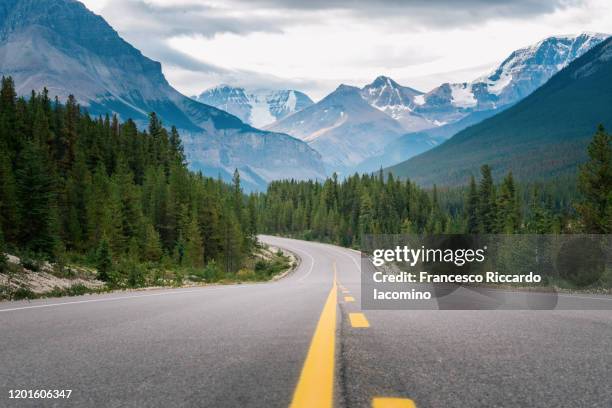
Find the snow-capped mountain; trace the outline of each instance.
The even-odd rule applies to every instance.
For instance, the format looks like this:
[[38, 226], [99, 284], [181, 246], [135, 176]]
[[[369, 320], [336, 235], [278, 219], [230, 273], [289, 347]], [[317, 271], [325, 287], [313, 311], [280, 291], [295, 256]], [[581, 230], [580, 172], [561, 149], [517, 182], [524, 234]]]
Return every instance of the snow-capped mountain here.
[[305, 94], [299, 91], [293, 90], [249, 90], [239, 87], [232, 87], [228, 85], [219, 85], [203, 92], [198, 96], [194, 98], [198, 101], [218, 108], [237, 116], [242, 120], [256, 127], [262, 128], [295, 112], [303, 109], [313, 104], [312, 100]]
[[320, 101], [277, 122], [270, 126], [270, 130], [289, 134], [308, 142], [310, 146], [320, 152], [326, 165], [328, 172], [336, 171], [342, 173], [352, 169], [367, 158], [381, 152], [385, 145], [394, 140], [405, 132], [402, 126], [394, 119], [379, 109], [372, 107], [361, 95], [362, 89], [341, 84], [336, 90]]
[[324, 177], [324, 170], [319, 154], [301, 141], [287, 135], [258, 130], [230, 114], [186, 97], [169, 85], [162, 72], [160, 63], [143, 56], [141, 52], [122, 39], [104, 19], [88, 10], [82, 3], [74, 0], [3, 0], [0, 4], [0, 74], [13, 76], [19, 94], [28, 96], [32, 89], [39, 91], [46, 86], [51, 96], [57, 96], [64, 100], [70, 94], [74, 94], [80, 104], [92, 114], [117, 113], [122, 119], [133, 118], [141, 127], [146, 125], [148, 112], [156, 111], [166, 125], [176, 125], [182, 135], [186, 154], [192, 168], [202, 169], [212, 176], [230, 177], [236, 167], [242, 171], [245, 184], [252, 188], [264, 188], [266, 183], [274, 179], [292, 177], [299, 179]]
[[414, 113], [415, 103], [415, 98], [424, 93], [411, 88], [400, 85], [391, 78], [384, 76], [378, 76], [372, 83], [365, 86], [361, 89], [361, 95], [370, 105], [384, 112], [400, 123], [406, 131], [417, 131], [437, 126], [419, 114]]
[[535, 44], [515, 51], [490, 73], [467, 83], [445, 83], [423, 95], [417, 95], [414, 99], [415, 104], [414, 111], [433, 121], [440, 123], [452, 123], [464, 117], [471, 112], [494, 109], [516, 103], [541, 86], [556, 73], [606, 38], [608, 34], [590, 33], [574, 35], [549, 37]]
[[356, 170], [369, 171], [392, 165], [431, 148], [454, 134], [486, 117], [519, 101], [542, 85], [557, 72], [607, 37], [603, 34], [584, 33], [580, 35], [549, 37], [531, 46], [516, 50], [491, 73], [467, 83], [445, 83], [426, 93], [400, 85], [389, 77], [381, 76], [361, 89], [342, 85], [321, 101], [270, 125], [268, 129], [289, 134], [303, 140], [320, 152], [328, 170], [346, 173]]
[[527, 182], [546, 180], [568, 176], [575, 177], [578, 166], [588, 159], [587, 148], [599, 123], [609, 129], [612, 125], [612, 38], [608, 38], [579, 57], [534, 92], [503, 112], [461, 131], [439, 146], [390, 168], [394, 175], [406, 177], [423, 185], [466, 185], [471, 175], [477, 175], [482, 162], [489, 164], [493, 170], [493, 177], [499, 179], [511, 171], [516, 180]]

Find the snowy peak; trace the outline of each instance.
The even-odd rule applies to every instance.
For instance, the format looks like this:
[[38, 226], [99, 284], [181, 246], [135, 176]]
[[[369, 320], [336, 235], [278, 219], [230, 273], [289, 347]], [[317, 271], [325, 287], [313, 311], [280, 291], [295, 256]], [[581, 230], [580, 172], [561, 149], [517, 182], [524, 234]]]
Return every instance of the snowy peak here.
[[475, 80], [474, 84], [484, 83], [490, 94], [495, 95], [503, 102], [523, 97], [530, 93], [571, 62], [605, 39], [609, 35], [598, 33], [582, 33], [577, 35], [549, 37], [531, 46], [514, 51], [501, 65], [486, 77]]
[[383, 76], [379, 76], [370, 84], [363, 87], [360, 92], [363, 99], [367, 101], [370, 105], [382, 111], [401, 123], [404, 128], [408, 131], [415, 131], [436, 126], [423, 118], [412, 113], [416, 105], [415, 98], [423, 93], [412, 88], [402, 86], [389, 77]]
[[370, 84], [362, 88], [361, 93], [363, 98], [368, 101], [371, 105], [383, 110], [388, 107], [400, 106], [411, 110], [414, 104], [413, 100], [415, 96], [423, 93], [411, 88], [402, 86], [390, 78], [385, 76], [379, 76]]
[[305, 94], [295, 90], [269, 90], [265, 89], [251, 90], [240, 87], [234, 87], [227, 85], [219, 85], [205, 91], [193, 99], [206, 104], [211, 105], [235, 115], [244, 121], [256, 127], [264, 127], [293, 113], [309, 106], [314, 102]]
[[361, 89], [353, 86], [342, 84], [320, 101], [273, 124], [267, 129], [279, 132], [286, 133], [305, 141], [316, 150], [320, 152], [329, 173], [335, 171], [342, 173], [353, 170], [356, 166], [372, 155], [377, 154], [385, 145], [394, 140], [405, 132], [401, 125], [395, 120], [380, 110], [370, 105], [361, 95]]
[[413, 110], [429, 118], [444, 122], [451, 122], [460, 119], [471, 112], [494, 109], [512, 104], [522, 99], [544, 84], [555, 74], [577, 58], [609, 36], [598, 33], [582, 33], [577, 35], [555, 36], [546, 38], [533, 45], [514, 51], [491, 73], [467, 83], [445, 83], [423, 95], [417, 95], [414, 99], [416, 106]]

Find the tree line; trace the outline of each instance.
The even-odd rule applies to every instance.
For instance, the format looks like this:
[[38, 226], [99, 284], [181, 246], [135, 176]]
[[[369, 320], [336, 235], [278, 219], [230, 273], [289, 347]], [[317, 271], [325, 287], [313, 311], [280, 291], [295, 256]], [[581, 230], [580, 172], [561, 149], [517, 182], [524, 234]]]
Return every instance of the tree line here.
[[252, 209], [242, 192], [238, 173], [232, 186], [188, 170], [179, 134], [174, 126], [168, 131], [153, 112], [146, 130], [141, 132], [132, 120], [120, 123], [116, 116], [91, 118], [77, 103], [72, 95], [65, 101], [51, 100], [46, 89], [39, 93], [33, 92], [28, 98], [17, 97], [13, 80], [3, 77], [0, 92], [0, 244], [7, 251], [34, 255], [60, 263], [73, 256], [96, 265], [100, 279], [118, 283], [129, 281], [135, 286], [153, 278], [146, 271], [153, 269], [163, 270], [175, 267], [208, 268], [211, 273], [228, 274], [236, 272], [250, 253], [255, 242], [256, 226]]
[[467, 187], [441, 191], [435, 186], [430, 190], [421, 188], [409, 180], [401, 180], [381, 171], [377, 174], [354, 175], [340, 181], [336, 175], [322, 182], [285, 180], [271, 183], [266, 193], [256, 196], [259, 228], [266, 232], [337, 243], [346, 246], [358, 246], [363, 234], [432, 233], [501, 233], [505, 234], [528, 233], [610, 233], [612, 229], [612, 192], [611, 137], [600, 125], [588, 149], [589, 161], [580, 168], [576, 185], [572, 186], [559, 181], [553, 183], [520, 185], [509, 172], [500, 183], [494, 183], [489, 165], [482, 165], [479, 181], [472, 177]]
[[11, 77], [3, 78], [0, 90], [0, 253], [10, 251], [28, 256], [32, 254], [62, 264], [68, 260], [94, 264], [101, 279], [120, 285], [140, 286], [163, 279], [163, 271], [189, 268], [202, 272], [209, 281], [236, 273], [245, 263], [255, 247], [257, 231], [336, 243], [356, 247], [364, 234], [431, 233], [610, 233], [612, 228], [612, 191], [611, 136], [600, 126], [588, 148], [589, 161], [580, 168], [577, 181], [523, 185], [515, 181], [511, 173], [498, 183], [494, 182], [489, 165], [483, 165], [479, 179], [472, 178], [467, 186], [457, 189], [424, 189], [412, 182], [385, 173], [353, 175], [341, 180], [335, 175], [323, 181], [302, 181], [288, 180], [271, 182], [265, 193], [243, 194], [238, 170], [230, 184], [189, 171], [179, 134], [175, 128], [166, 129], [155, 113], [151, 113], [147, 129], [141, 131], [131, 119], [121, 123], [116, 116], [91, 118], [71, 95], [65, 102], [50, 99], [46, 89], [27, 98], [17, 97]]

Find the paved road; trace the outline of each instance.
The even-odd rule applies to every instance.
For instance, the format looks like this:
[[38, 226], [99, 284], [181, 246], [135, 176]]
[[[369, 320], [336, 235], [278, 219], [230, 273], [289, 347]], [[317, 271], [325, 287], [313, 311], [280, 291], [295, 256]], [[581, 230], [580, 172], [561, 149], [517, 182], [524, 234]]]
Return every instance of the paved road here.
[[[52, 406], [97, 407], [285, 407], [325, 408], [332, 400], [335, 407], [370, 407], [374, 398], [398, 398], [397, 400], [377, 399], [378, 407], [392, 406], [445, 407], [612, 407], [612, 311], [598, 311], [377, 311], [360, 310], [359, 253], [333, 246], [265, 236], [262, 240], [293, 250], [303, 261], [296, 272], [275, 283], [122, 293], [0, 304], [0, 407]], [[8, 389], [73, 389], [70, 400], [8, 400]], [[602, 301], [585, 299], [571, 298], [575, 302]]]

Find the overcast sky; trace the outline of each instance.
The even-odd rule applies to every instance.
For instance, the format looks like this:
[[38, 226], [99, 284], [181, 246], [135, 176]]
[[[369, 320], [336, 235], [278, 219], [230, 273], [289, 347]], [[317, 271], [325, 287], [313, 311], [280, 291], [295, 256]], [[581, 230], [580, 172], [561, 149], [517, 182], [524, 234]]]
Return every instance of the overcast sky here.
[[171, 84], [187, 95], [197, 94], [207, 88], [222, 83], [258, 88], [289, 88], [302, 90], [318, 100], [342, 83], [360, 86], [372, 81], [378, 75], [390, 76], [401, 84], [426, 91], [446, 81], [459, 82], [469, 81], [487, 72], [516, 49], [536, 42], [550, 35], [570, 34], [588, 31], [612, 33], [612, 1], [607, 0], [272, 0], [81, 0], [92, 10], [101, 15], [127, 40], [149, 57], [162, 63], [164, 72]]

